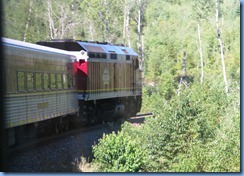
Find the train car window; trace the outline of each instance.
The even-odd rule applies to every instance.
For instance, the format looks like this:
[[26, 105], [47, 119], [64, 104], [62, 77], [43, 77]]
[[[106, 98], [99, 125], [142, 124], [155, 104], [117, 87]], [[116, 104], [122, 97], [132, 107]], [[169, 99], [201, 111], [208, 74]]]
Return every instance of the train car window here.
[[67, 75], [68, 84], [68, 88], [72, 88], [73, 86], [73, 79], [74, 78], [70, 77], [70, 75]]
[[90, 53], [88, 54], [89, 58], [96, 58], [96, 54], [94, 53]]
[[56, 87], [56, 75], [53, 73], [51, 73], [50, 76], [50, 87], [51, 89], [55, 89]]
[[102, 53], [104, 54], [101, 54], [103, 59], [106, 59], [106, 54]]
[[96, 58], [102, 58], [102, 54], [98, 53], [96, 54]]
[[106, 59], [106, 54], [100, 53], [98, 53], [97, 56], [97, 58]]
[[98, 53], [94, 52], [93, 54], [93, 52], [89, 52], [88, 54], [89, 58], [93, 58], [106, 59], [106, 54], [102, 53]]
[[37, 91], [41, 91], [42, 89], [42, 73], [35, 73], [35, 87]]
[[44, 89], [46, 90], [50, 89], [50, 81], [49, 74], [48, 73], [44, 73], [43, 77], [44, 79]]
[[64, 89], [67, 89], [68, 87], [68, 83], [67, 76], [68, 75], [64, 74], [63, 73], [62, 78]]
[[29, 73], [28, 71], [27, 76], [27, 90], [29, 91], [33, 91], [34, 89], [34, 73]]
[[18, 91], [24, 91], [25, 89], [25, 73], [23, 72], [17, 72], [18, 81], [17, 79], [18, 83], [17, 81]]
[[62, 89], [63, 88], [62, 79], [62, 75], [61, 74], [57, 74], [56, 76], [57, 80], [57, 87], [58, 89]]
[[106, 59], [106, 54], [101, 53], [97, 53], [99, 54], [96, 54], [97, 58], [102, 59]]
[[76, 77], [74, 75], [73, 77], [72, 82], [71, 86], [72, 84], [72, 88], [76, 86], [75, 81], [76, 81]]
[[116, 60], [117, 58], [117, 54], [110, 54], [111, 57], [109, 58], [114, 59]]
[[126, 55], [126, 60], [130, 60], [130, 55]]

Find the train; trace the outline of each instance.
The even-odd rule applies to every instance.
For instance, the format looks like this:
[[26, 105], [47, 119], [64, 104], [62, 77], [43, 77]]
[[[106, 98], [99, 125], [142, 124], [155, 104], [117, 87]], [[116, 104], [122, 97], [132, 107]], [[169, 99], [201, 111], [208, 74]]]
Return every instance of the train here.
[[82, 126], [86, 124], [90, 125], [100, 121], [108, 121], [115, 120], [122, 117], [126, 118], [134, 115], [140, 111], [142, 100], [142, 86], [143, 80], [140, 59], [137, 53], [131, 48], [121, 45], [116, 45], [104, 42], [96, 42], [82, 41], [70, 39], [56, 39], [48, 41], [41, 41], [34, 44], [2, 37], [2, 42], [4, 58], [4, 67], [3, 72], [5, 88], [4, 102], [5, 108], [5, 128], [9, 146], [16, 144], [24, 140], [40, 134], [53, 132], [60, 133], [69, 129], [71, 124], [78, 126]]

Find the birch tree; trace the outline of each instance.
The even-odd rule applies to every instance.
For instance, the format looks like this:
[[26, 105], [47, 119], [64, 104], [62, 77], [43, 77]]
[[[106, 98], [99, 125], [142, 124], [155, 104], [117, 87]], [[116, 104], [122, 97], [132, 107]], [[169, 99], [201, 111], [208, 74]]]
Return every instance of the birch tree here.
[[32, 13], [32, 7], [33, 9], [32, 4], [32, 0], [29, 1], [29, 5], [28, 16], [26, 22], [24, 35], [23, 38], [24, 43], [26, 40], [27, 33], [29, 28], [30, 20]]
[[142, 47], [142, 43], [143, 29], [144, 21], [145, 11], [147, 3], [147, 1], [145, 0], [137, 0], [135, 1], [134, 14], [132, 16], [133, 19], [136, 23], [136, 31], [137, 39], [136, 43], [137, 49], [138, 54], [142, 61], [145, 59], [141, 57], [144, 55], [143, 54]]
[[201, 21], [206, 20], [209, 14], [211, 5], [211, 1], [207, 0], [195, 0], [193, 4], [193, 9], [195, 16], [195, 18], [197, 22], [198, 40], [199, 55], [200, 59], [201, 71], [200, 82], [201, 86], [203, 84], [204, 76], [204, 65], [203, 52], [202, 45], [201, 28]]
[[[177, 91], [178, 97], [180, 94], [181, 88], [181, 84], [185, 84], [183, 85], [187, 88], [188, 87], [187, 83], [186, 70], [186, 64], [187, 54], [185, 50], [183, 54], [184, 56], [184, 58], [182, 60], [182, 74], [180, 78], [180, 80], [179, 87]], [[185, 78], [185, 82], [184, 80]]]
[[143, 12], [143, 0], [137, 0], [138, 11], [137, 26], [137, 50], [140, 57], [142, 56], [142, 47], [141, 42], [142, 28]]
[[198, 31], [198, 35], [199, 47], [199, 51], [201, 66], [201, 75], [200, 80], [201, 86], [203, 84], [204, 72], [204, 63], [203, 65], [204, 61], [203, 60], [202, 47], [201, 32], [200, 18], [198, 18], [198, 26], [197, 24], [198, 28], [197, 27]]
[[131, 14], [132, 2], [133, 4], [132, 0], [124, 0], [123, 3], [124, 3], [123, 7], [124, 19], [123, 36], [123, 43], [127, 43], [128, 47], [131, 47], [130, 31], [130, 18]]
[[219, 42], [220, 49], [220, 53], [222, 65], [222, 69], [224, 82], [225, 86], [225, 92], [227, 96], [228, 94], [228, 83], [226, 73], [225, 63], [224, 56], [224, 47], [221, 36], [221, 30], [219, 26], [219, 16], [220, 2], [221, 1], [217, 0], [215, 2], [215, 16], [216, 26], [217, 34], [217, 38]]
[[23, 0], [21, 1], [9, 0], [7, 1], [2, 1], [3, 9], [3, 18], [2, 22], [4, 29], [4, 36], [7, 37], [23, 41], [26, 41], [27, 34], [30, 26], [31, 15], [32, 11], [32, 7], [31, 1], [33, 0]]
[[95, 0], [91, 1], [87, 0], [83, 0], [80, 4], [80, 5], [85, 13], [84, 16], [85, 16], [84, 20], [87, 21], [87, 27], [88, 25], [87, 31], [91, 31], [92, 33], [89, 32], [90, 38], [97, 40], [104, 41], [111, 43], [113, 43], [117, 42], [118, 38], [123, 35], [123, 16], [122, 18], [123, 13], [123, 9], [121, 5], [122, 4], [120, 0]]
[[[86, 39], [86, 40], [93, 41], [95, 40], [97, 33], [96, 20], [92, 20], [95, 19], [95, 13], [93, 9], [93, 1], [84, 0], [81, 4], [80, 2], [81, 11], [83, 12], [83, 16], [85, 16], [85, 18], [83, 18], [83, 22], [84, 24], [83, 28], [86, 34], [88, 35], [85, 35]], [[91, 15], [88, 15], [89, 14]]]
[[46, 17], [49, 25], [49, 34], [51, 39], [60, 38], [76, 38], [75, 32], [76, 33], [75, 29], [77, 26], [82, 24], [81, 17], [79, 15], [77, 7], [75, 10], [73, 3], [76, 3], [72, 1], [67, 2], [67, 1], [64, 2], [48, 0], [46, 2], [47, 9], [46, 13]]

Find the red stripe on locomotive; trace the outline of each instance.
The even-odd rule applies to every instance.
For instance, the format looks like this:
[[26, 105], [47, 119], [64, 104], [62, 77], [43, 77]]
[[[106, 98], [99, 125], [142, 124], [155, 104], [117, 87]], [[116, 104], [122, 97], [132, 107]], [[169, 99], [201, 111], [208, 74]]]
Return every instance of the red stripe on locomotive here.
[[88, 69], [88, 65], [86, 61], [80, 59], [80, 60], [73, 63], [73, 73], [75, 77], [75, 81], [76, 81], [75, 83], [77, 91], [78, 90], [83, 90], [83, 91], [87, 90], [87, 83]]

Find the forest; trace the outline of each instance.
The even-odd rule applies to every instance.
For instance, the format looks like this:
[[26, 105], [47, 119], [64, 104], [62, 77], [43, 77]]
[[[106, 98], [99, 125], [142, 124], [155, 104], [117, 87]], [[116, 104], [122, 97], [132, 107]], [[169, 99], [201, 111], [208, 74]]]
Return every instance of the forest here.
[[119, 132], [105, 135], [100, 139], [98, 144], [93, 147], [94, 158], [91, 163], [94, 171], [105, 172], [240, 172], [240, 57], [240, 1], [236, 0], [3, 0], [3, 36], [9, 38], [33, 43], [47, 40], [68, 38], [91, 41], [104, 41], [117, 44], [122, 43], [134, 49], [139, 55], [141, 59], [141, 67], [144, 72], [143, 100], [141, 112], [153, 112], [156, 117], [146, 119], [145, 123], [136, 127], [126, 121]]

